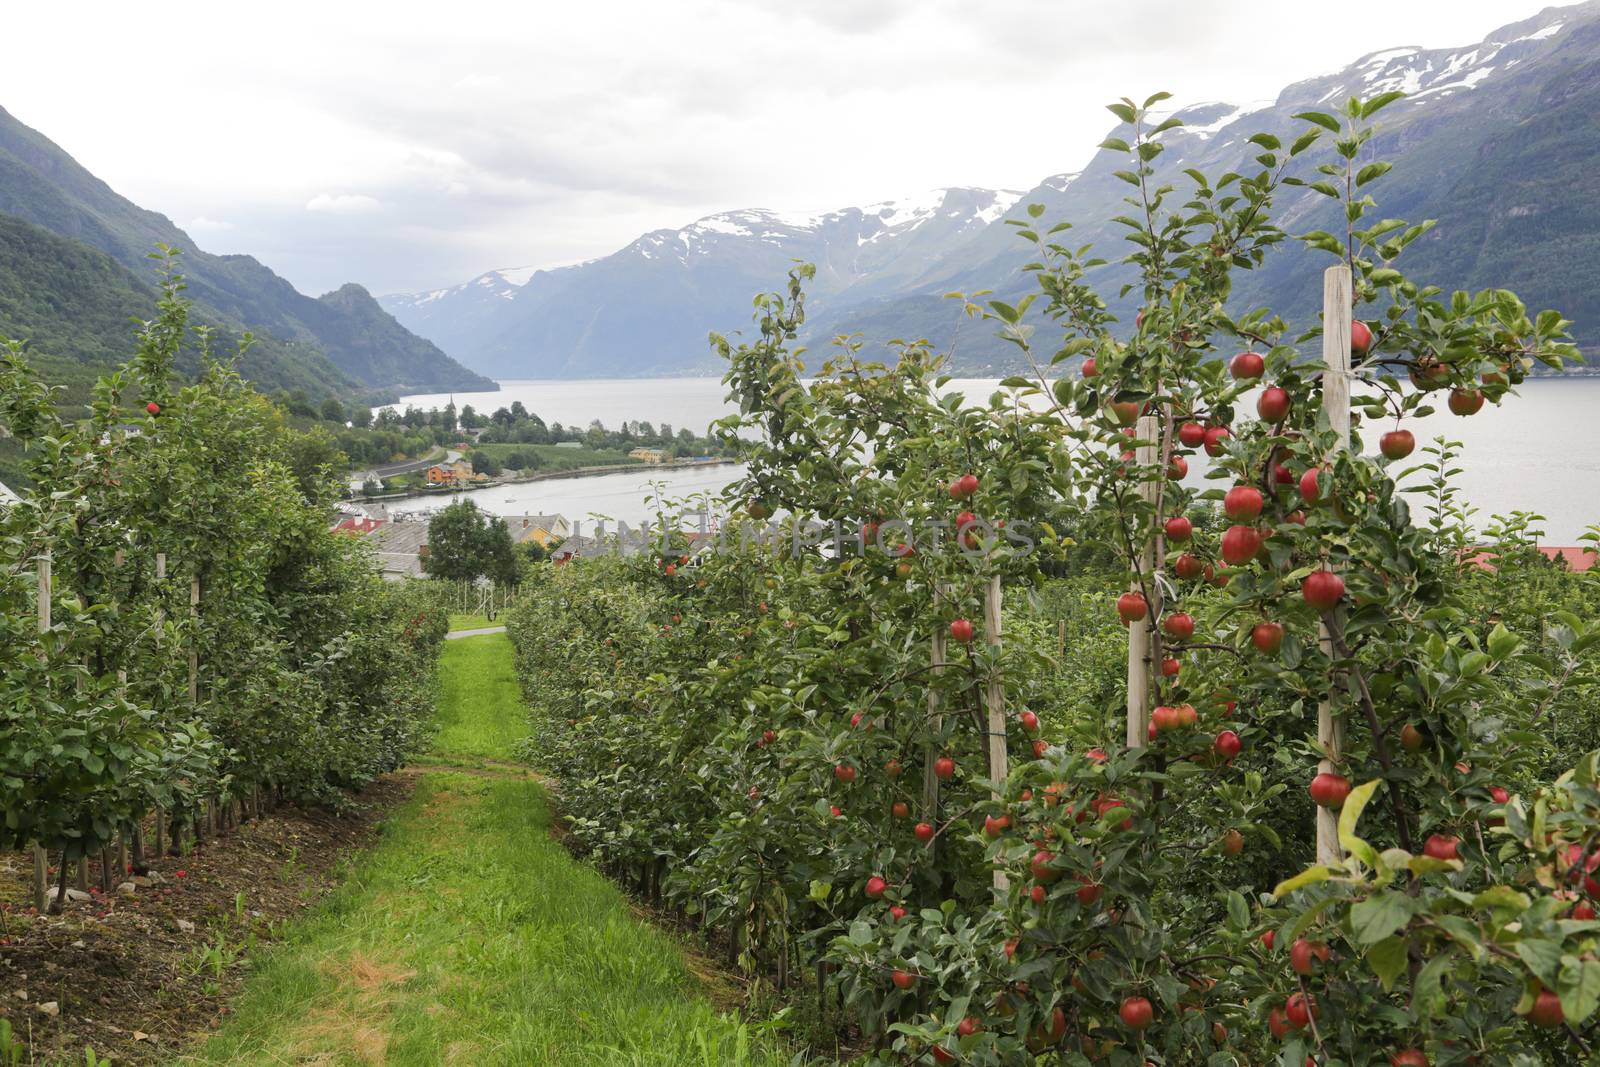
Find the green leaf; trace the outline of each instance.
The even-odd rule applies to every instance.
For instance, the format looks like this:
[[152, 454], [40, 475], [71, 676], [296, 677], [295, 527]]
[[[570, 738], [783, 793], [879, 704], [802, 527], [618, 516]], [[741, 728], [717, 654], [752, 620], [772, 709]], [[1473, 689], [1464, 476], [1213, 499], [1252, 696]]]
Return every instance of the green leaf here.
[[1516, 948], [1517, 954], [1540, 981], [1549, 988], [1556, 988], [1561, 964], [1561, 949], [1557, 943], [1541, 938], [1529, 938], [1517, 943]]
[[1566, 1021], [1574, 1025], [1581, 1025], [1600, 1005], [1600, 961], [1584, 960], [1569, 955], [1563, 957], [1556, 987]]
[[1391, 991], [1398, 976], [1405, 970], [1407, 963], [1407, 940], [1400, 937], [1389, 937], [1379, 942], [1368, 950], [1366, 957], [1369, 965], [1377, 976], [1386, 992]]
[[1131, 124], [1136, 120], [1136, 110], [1130, 104], [1124, 103], [1107, 104], [1107, 109], [1124, 122]]
[[1356, 943], [1364, 945], [1375, 944], [1393, 935], [1409, 921], [1415, 901], [1401, 893], [1390, 891], [1384, 891], [1352, 906], [1350, 916]]
[[1331, 876], [1331, 870], [1327, 867], [1318, 865], [1308, 868], [1299, 874], [1278, 884], [1272, 892], [1272, 896], [1280, 898], [1299, 889], [1309, 885], [1325, 881]]
[[1364, 166], [1358, 173], [1354, 183], [1359, 187], [1386, 174], [1392, 167], [1391, 163], [1379, 161]]
[[1364, 119], [1370, 117], [1382, 108], [1395, 101], [1404, 98], [1407, 94], [1400, 91], [1389, 91], [1372, 98], [1363, 104], [1360, 111], [1360, 117]]
[[1236, 891], [1230, 890], [1227, 895], [1227, 903], [1229, 926], [1233, 931], [1243, 931], [1249, 924], [1249, 913], [1247, 904], [1243, 896]]
[[1340, 812], [1338, 823], [1339, 842], [1346, 851], [1357, 855], [1370, 868], [1377, 868], [1376, 855], [1370, 846], [1356, 834], [1356, 826], [1365, 807], [1380, 784], [1380, 780], [1375, 779], [1354, 788], [1346, 799]]
[[1296, 114], [1294, 118], [1314, 123], [1319, 126], [1336, 134], [1341, 132], [1342, 128], [1341, 124], [1337, 118], [1322, 112], [1310, 111]]

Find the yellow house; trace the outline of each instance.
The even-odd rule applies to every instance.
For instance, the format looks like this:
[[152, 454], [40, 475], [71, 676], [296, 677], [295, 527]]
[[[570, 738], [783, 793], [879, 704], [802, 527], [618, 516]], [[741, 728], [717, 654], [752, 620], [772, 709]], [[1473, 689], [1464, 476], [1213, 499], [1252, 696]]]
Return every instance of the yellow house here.
[[531, 515], [508, 517], [507, 524], [513, 540], [518, 543], [533, 541], [544, 547], [548, 547], [552, 542], [566, 539], [572, 533], [569, 522], [562, 516], [558, 515]]
[[658, 464], [664, 462], [666, 455], [665, 450], [643, 447], [638, 447], [629, 452], [628, 457], [637, 460], [652, 464]]

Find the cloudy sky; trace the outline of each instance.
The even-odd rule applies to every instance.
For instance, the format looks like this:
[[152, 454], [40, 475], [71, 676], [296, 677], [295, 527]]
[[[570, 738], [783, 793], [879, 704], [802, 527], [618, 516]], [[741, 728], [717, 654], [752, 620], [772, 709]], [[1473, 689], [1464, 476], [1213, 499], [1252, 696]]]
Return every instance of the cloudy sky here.
[[1321, 13], [1336, 6], [1238, 0], [1082, 2], [1078, 0], [613, 0], [609, 3], [279, 3], [244, 5], [171, 1], [161, 4], [13, 4], [0, 18], [8, 48], [0, 69], [0, 105], [52, 138], [125, 196], [172, 217], [209, 251], [252, 253], [312, 295], [353, 279], [380, 293], [455, 284], [493, 267], [557, 265], [609, 253], [649, 229], [680, 226], [712, 211], [755, 206], [804, 210], [864, 204], [950, 184], [1026, 189], [1085, 160], [1111, 123], [1104, 102], [1167, 89], [1181, 102], [1270, 100], [1285, 83], [1338, 69], [1364, 53], [1403, 44], [1442, 47], [1469, 43], [1546, 5], [1522, 0], [1342, 0], [1337, 23]]

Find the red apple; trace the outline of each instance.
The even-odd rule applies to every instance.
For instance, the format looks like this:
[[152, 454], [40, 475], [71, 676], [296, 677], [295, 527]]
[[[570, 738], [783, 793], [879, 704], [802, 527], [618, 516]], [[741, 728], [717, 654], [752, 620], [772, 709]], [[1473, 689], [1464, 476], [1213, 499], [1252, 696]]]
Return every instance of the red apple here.
[[935, 835], [935, 829], [931, 824], [924, 822], [920, 822], [913, 828], [913, 833], [917, 840], [925, 843], [931, 841]]
[[892, 805], [891, 812], [894, 818], [899, 819], [903, 819], [909, 817], [909, 805], [903, 801], [897, 801]]
[[1297, 1029], [1305, 1028], [1314, 1016], [1320, 1016], [1320, 1010], [1315, 1001], [1304, 994], [1298, 992], [1291, 995], [1285, 1003], [1285, 1016], [1290, 1025]]
[[840, 763], [835, 765], [834, 770], [834, 775], [837, 780], [844, 783], [848, 783], [852, 782], [856, 779], [857, 773], [856, 769], [853, 765], [846, 763]]
[[1050, 851], [1041, 849], [1034, 854], [1030, 861], [1030, 872], [1035, 881], [1045, 885], [1053, 884], [1060, 878], [1062, 871], [1052, 866], [1056, 858], [1056, 854]]
[[1097, 377], [1097, 367], [1095, 357], [1088, 357], [1083, 362], [1081, 366], [1081, 375], [1087, 379]]
[[1312, 974], [1316, 962], [1326, 963], [1330, 957], [1330, 947], [1324, 942], [1312, 942], [1303, 937], [1297, 939], [1292, 943], [1290, 951], [1290, 965], [1295, 972], [1303, 976]]
[[158, 403], [152, 401], [146, 404], [146, 412], [152, 416], [158, 415], [162, 409]]
[[1163, 620], [1162, 627], [1165, 633], [1177, 640], [1186, 641], [1193, 637], [1195, 630], [1195, 623], [1193, 618], [1190, 614], [1180, 612], [1167, 615]]
[[1206, 438], [1206, 429], [1202, 424], [1192, 421], [1186, 421], [1179, 426], [1178, 433], [1180, 442], [1186, 447], [1193, 448], [1202, 446]]
[[915, 975], [900, 969], [896, 969], [893, 973], [892, 978], [893, 983], [896, 988], [903, 991], [908, 990], [914, 987], [917, 979]]
[[1537, 994], [1533, 1005], [1528, 1015], [1528, 1019], [1534, 1026], [1547, 1029], [1554, 1029], [1564, 1025], [1565, 1017], [1558, 995], [1550, 991], [1541, 989]]
[[1281, 423], [1287, 416], [1291, 406], [1290, 397], [1287, 391], [1279, 386], [1270, 386], [1259, 396], [1257, 406], [1258, 414], [1264, 422], [1272, 424]]
[[1350, 782], [1344, 776], [1329, 772], [1321, 772], [1314, 777], [1308, 789], [1311, 798], [1318, 806], [1329, 809], [1340, 809], [1351, 790]]
[[1121, 595], [1116, 602], [1117, 612], [1125, 626], [1145, 618], [1148, 612], [1148, 604], [1142, 593], [1130, 591]]
[[937, 758], [934, 765], [935, 776], [941, 780], [948, 780], [954, 776], [956, 764], [953, 758], [946, 756]]
[[979, 488], [979, 480], [976, 475], [969, 473], [961, 476], [951, 484], [951, 496], [959, 498], [971, 497]]
[[1419, 751], [1424, 747], [1426, 739], [1423, 733], [1413, 724], [1407, 723], [1402, 727], [1400, 734], [1401, 745], [1406, 751], [1414, 753]]
[[1485, 401], [1484, 394], [1478, 390], [1453, 389], [1450, 393], [1447, 403], [1450, 411], [1459, 416], [1470, 416], [1481, 410]]
[[970, 1016], [966, 1016], [959, 1023], [957, 1029], [958, 1036], [963, 1037], [967, 1037], [981, 1031], [982, 1027], [980, 1022], [977, 1018]]
[[975, 632], [973, 624], [965, 618], [959, 618], [952, 621], [949, 625], [949, 634], [952, 639], [963, 644], [968, 643], [973, 639]]
[[1444, 860], [1459, 859], [1458, 838], [1449, 835], [1439, 834], [1433, 834], [1426, 840], [1423, 851], [1425, 855], [1435, 859]]
[[1140, 404], [1133, 401], [1114, 401], [1109, 406], [1110, 412], [1119, 423], [1124, 426], [1131, 426], [1138, 419], [1140, 412]]
[[1304, 501], [1309, 505], [1315, 505], [1321, 498], [1320, 481], [1321, 469], [1313, 467], [1302, 474], [1299, 480], [1299, 492]]
[[885, 772], [889, 778], [896, 779], [902, 774], [903, 768], [900, 762], [897, 758], [891, 758], [884, 766]]
[[1244, 380], [1250, 380], [1259, 378], [1263, 375], [1265, 368], [1264, 356], [1254, 352], [1244, 352], [1235, 356], [1230, 363], [1230, 372], [1235, 379]]
[[1225, 426], [1212, 426], [1205, 432], [1204, 449], [1210, 457], [1220, 457], [1226, 449], [1225, 439], [1231, 436], [1230, 430]]
[[1214, 743], [1214, 750], [1225, 760], [1231, 762], [1242, 750], [1242, 741], [1237, 733], [1231, 730], [1225, 730], [1218, 734]]
[[1040, 721], [1036, 713], [1030, 710], [1025, 710], [1019, 717], [1023, 729], [1030, 733], [1038, 732]]
[[1261, 533], [1252, 527], [1244, 525], [1233, 525], [1222, 536], [1221, 550], [1224, 561], [1232, 566], [1240, 566], [1248, 563], [1256, 557], [1262, 546]]
[[1364, 356], [1370, 351], [1373, 341], [1373, 335], [1367, 324], [1360, 320], [1353, 320], [1351, 324], [1350, 337], [1352, 355], [1358, 357]]
[[1223, 501], [1223, 509], [1226, 516], [1236, 522], [1252, 521], [1260, 515], [1263, 503], [1261, 491], [1253, 486], [1239, 485], [1229, 490]]
[[1225, 854], [1236, 857], [1242, 853], [1245, 843], [1242, 833], [1235, 829], [1229, 829], [1222, 839], [1222, 848]]
[[1163, 677], [1171, 678], [1177, 676], [1181, 670], [1181, 662], [1175, 658], [1168, 657], [1162, 660], [1160, 667], [1160, 671]]
[[1124, 1000], [1119, 1009], [1119, 1016], [1123, 1024], [1129, 1028], [1137, 1031], [1142, 1030], [1150, 1026], [1153, 1020], [1153, 1008], [1149, 1000], [1143, 997], [1129, 997]]
[[1381, 436], [1379, 444], [1381, 453], [1390, 460], [1402, 459], [1410, 455], [1415, 449], [1415, 438], [1411, 431], [1403, 429], [1397, 429], [1386, 433]]
[[1275, 944], [1275, 930], [1269, 929], [1260, 936], [1260, 941], [1268, 952], [1273, 951]]
[[1167, 470], [1167, 476], [1169, 480], [1181, 480], [1188, 474], [1188, 465], [1184, 457], [1175, 455], [1170, 458]]
[[882, 877], [874, 876], [868, 879], [865, 886], [865, 892], [868, 897], [872, 899], [878, 899], [882, 897], [887, 887], [886, 881]]
[[1394, 1053], [1390, 1056], [1391, 1067], [1429, 1067], [1429, 1061], [1424, 1051], [1415, 1048], [1411, 1048]]
[[958, 532], [962, 531], [966, 527], [976, 522], [978, 518], [970, 511], [964, 511], [957, 514], [955, 521], [955, 527]]
[[1041, 905], [1045, 903], [1048, 896], [1048, 892], [1044, 886], [1036, 884], [1030, 888], [1030, 898], [1034, 904]]
[[1274, 655], [1281, 649], [1285, 635], [1284, 627], [1280, 624], [1275, 622], [1264, 622], [1256, 624], [1252, 629], [1251, 634], [1252, 645], [1260, 652], [1267, 655]]
[[1326, 569], [1313, 572], [1304, 579], [1302, 585], [1302, 594], [1307, 603], [1320, 611], [1329, 611], [1339, 603], [1345, 593], [1345, 582], [1336, 574]]

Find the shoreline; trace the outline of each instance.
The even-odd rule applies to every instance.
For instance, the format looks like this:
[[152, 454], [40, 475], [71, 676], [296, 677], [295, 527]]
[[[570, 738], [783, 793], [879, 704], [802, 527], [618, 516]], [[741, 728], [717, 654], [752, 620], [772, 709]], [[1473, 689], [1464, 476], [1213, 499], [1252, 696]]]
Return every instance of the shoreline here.
[[642, 470], [667, 471], [694, 469], [737, 464], [739, 460], [723, 457], [652, 464], [641, 462], [599, 465], [533, 473], [495, 479], [463, 486], [447, 485], [367, 496], [355, 491], [345, 499], [350, 503], [368, 503], [431, 497], [498, 488], [504, 486], [570, 478], [590, 477], [621, 472]]

